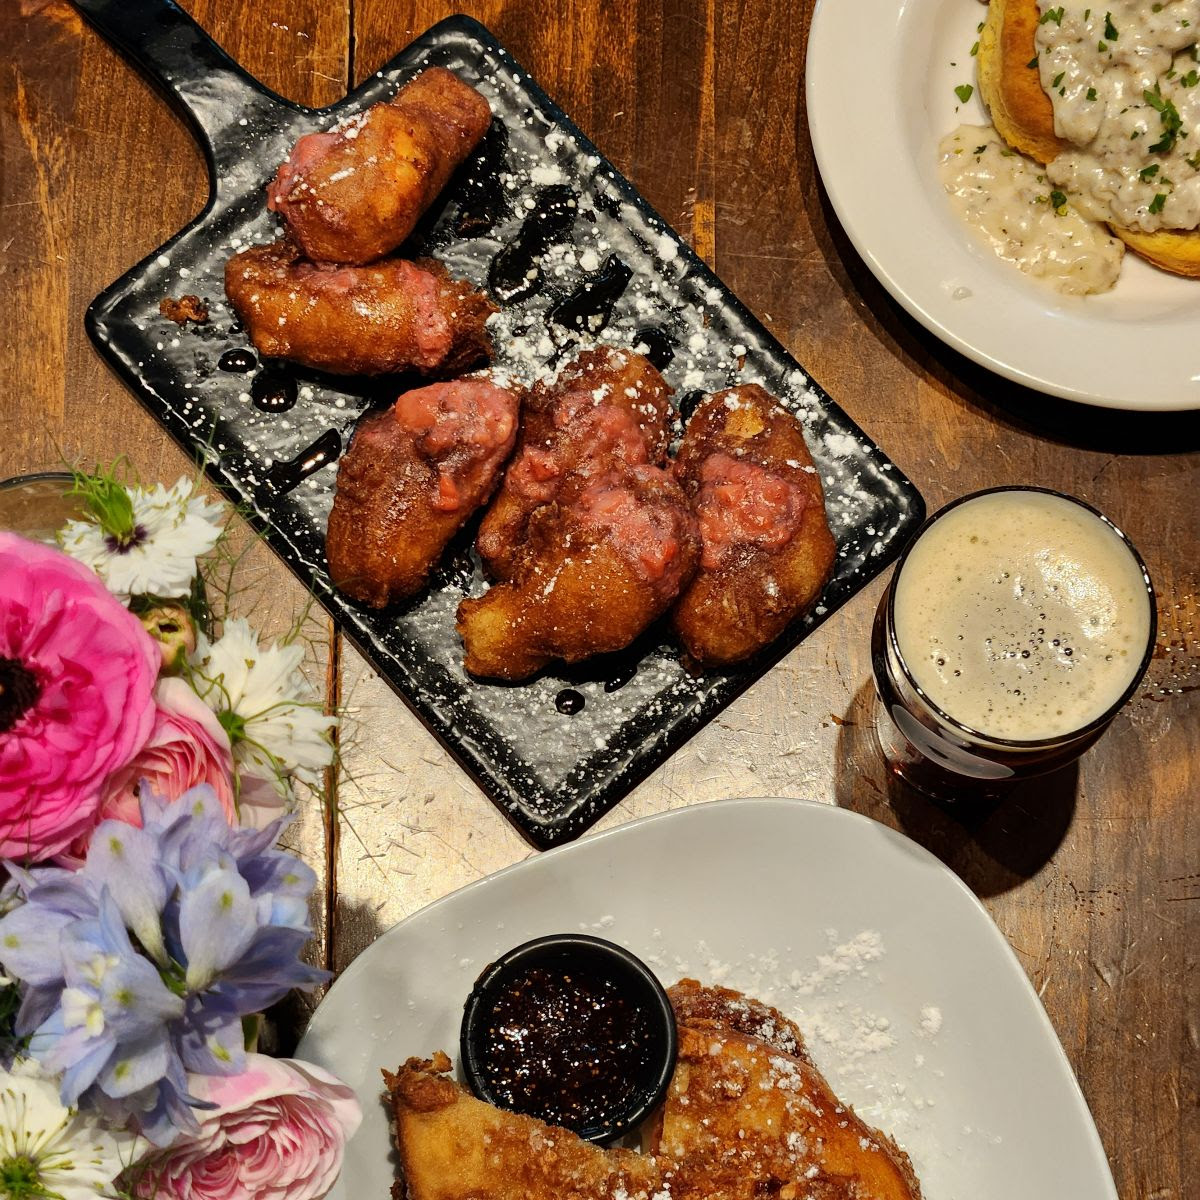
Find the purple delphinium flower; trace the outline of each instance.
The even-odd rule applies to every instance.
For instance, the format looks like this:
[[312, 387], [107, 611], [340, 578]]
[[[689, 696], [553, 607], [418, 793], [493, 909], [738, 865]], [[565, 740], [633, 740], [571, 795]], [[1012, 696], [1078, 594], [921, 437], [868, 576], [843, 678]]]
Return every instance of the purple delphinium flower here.
[[9, 868], [25, 902], [0, 918], [0, 965], [21, 984], [22, 999], [15, 1032], [30, 1036], [30, 1053], [62, 1077], [63, 1103], [100, 1108], [111, 1120], [132, 1121], [151, 1141], [165, 1145], [178, 1131], [197, 1129], [186, 1090], [186, 1072], [223, 1075], [241, 1072], [245, 1058], [242, 1019], [276, 1002], [294, 987], [310, 988], [328, 979], [328, 973], [301, 962], [298, 954], [311, 934], [306, 901], [317, 880], [309, 867], [274, 845], [287, 817], [260, 831], [231, 827], [212, 789], [202, 785], [171, 804], [143, 795], [141, 829], [114, 820], [101, 823], [94, 833], [84, 866], [77, 871]]

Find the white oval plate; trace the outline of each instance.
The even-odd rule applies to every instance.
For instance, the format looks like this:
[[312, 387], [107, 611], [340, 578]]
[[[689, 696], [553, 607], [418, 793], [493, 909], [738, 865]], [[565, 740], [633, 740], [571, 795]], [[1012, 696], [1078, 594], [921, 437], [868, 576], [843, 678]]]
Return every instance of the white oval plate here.
[[[1200, 407], [1200, 281], [1172, 277], [1127, 252], [1119, 281], [1110, 293], [1091, 297], [1064, 297], [994, 256], [953, 213], [938, 179], [937, 148], [942, 137], [961, 123], [989, 123], [978, 93], [972, 46], [987, 8], [971, 0], [819, 0], [812, 21], [806, 68], [806, 102], [815, 157], [830, 200], [852, 243], [878, 280], [913, 317], [946, 343], [986, 367], [1023, 385], [1082, 403], [1127, 410], [1182, 410]], [[976, 88], [971, 100], [960, 105], [953, 88], [968, 82]]]
[[684, 974], [749, 990], [795, 1014], [831, 1084], [867, 1119], [894, 1134], [912, 1156], [927, 1200], [1117, 1200], [1096, 1129], [1049, 1021], [1010, 947], [971, 892], [930, 853], [879, 823], [834, 807], [791, 800], [730, 800], [647, 818], [531, 858], [426, 907], [379, 938], [340, 976], [314, 1017], [297, 1053], [337, 1074], [357, 1090], [365, 1112], [364, 1125], [350, 1146], [335, 1197], [386, 1197], [396, 1170], [378, 1072], [414, 1056], [456, 1049], [463, 1002], [480, 970], [499, 953], [541, 933], [587, 930], [620, 942], [645, 959], [668, 985]]

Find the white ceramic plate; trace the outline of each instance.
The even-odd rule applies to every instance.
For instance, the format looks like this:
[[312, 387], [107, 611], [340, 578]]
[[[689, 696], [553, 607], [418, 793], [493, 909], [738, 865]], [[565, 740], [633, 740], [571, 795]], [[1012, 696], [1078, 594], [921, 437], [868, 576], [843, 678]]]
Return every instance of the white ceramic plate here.
[[840, 1095], [909, 1150], [929, 1200], [1117, 1200], [1096, 1129], [1052, 1028], [1013, 952], [971, 892], [929, 852], [876, 822], [836, 808], [792, 800], [742, 800], [692, 807], [635, 822], [533, 858], [436, 902], [383, 935], [348, 968], [317, 1011], [298, 1053], [345, 1078], [363, 1101], [364, 1125], [350, 1146], [336, 1197], [386, 1197], [395, 1171], [378, 1070], [439, 1048], [454, 1053], [463, 1003], [477, 974], [497, 954], [538, 934], [585, 930], [619, 941], [644, 958], [668, 985], [684, 974], [749, 990], [798, 1017], [814, 1055]]
[[807, 110], [816, 159], [831, 202], [848, 235], [873, 273], [902, 306], [940, 339], [986, 367], [1027, 386], [1087, 404], [1130, 410], [1180, 410], [1200, 407], [1200, 282], [1169, 276], [1127, 252], [1119, 283], [1105, 296], [1064, 297], [994, 256], [953, 213], [938, 181], [937, 145], [959, 123], [988, 123], [977, 89], [966, 105], [957, 101], [955, 85], [977, 84], [971, 48], [987, 9], [973, 0], [818, 0], [811, 28], [806, 67]]

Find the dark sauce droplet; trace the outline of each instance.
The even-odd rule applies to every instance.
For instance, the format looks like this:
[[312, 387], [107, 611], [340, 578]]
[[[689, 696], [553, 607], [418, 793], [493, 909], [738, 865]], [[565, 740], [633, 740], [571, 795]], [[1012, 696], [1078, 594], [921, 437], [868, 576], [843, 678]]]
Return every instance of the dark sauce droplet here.
[[218, 366], [222, 371], [241, 374], [247, 373], [257, 367], [257, 358], [252, 352], [244, 348], [236, 348], [225, 351], [218, 360]]
[[555, 698], [555, 707], [561, 713], [568, 715], [573, 715], [581, 711], [585, 706], [586, 701], [583, 695], [575, 689], [567, 688], [560, 691]]
[[507, 164], [509, 140], [506, 127], [502, 121], [493, 121], [481, 146], [466, 168], [467, 177], [462, 188], [458, 214], [454, 223], [455, 233], [462, 237], [479, 237], [489, 232], [510, 212], [510, 205], [500, 176]]
[[577, 195], [572, 189], [563, 184], [540, 189], [535, 198], [535, 207], [525, 219], [514, 240], [499, 251], [489, 267], [488, 284], [494, 296], [502, 302], [511, 303], [535, 294], [542, 286], [540, 260], [551, 246], [564, 239], [573, 226], [577, 211]]
[[309, 476], [336, 459], [340, 455], [342, 447], [341, 437], [337, 430], [329, 429], [293, 459], [276, 463], [266, 473], [266, 482], [270, 490], [278, 495], [288, 492]]
[[251, 383], [250, 392], [253, 403], [261, 411], [273, 413], [281, 413], [289, 411], [295, 405], [297, 398], [297, 385], [294, 377], [269, 368], [259, 373]]
[[665, 370], [674, 358], [675, 352], [673, 340], [660, 326], [644, 326], [634, 332], [634, 346], [644, 344], [647, 348], [645, 353], [650, 362], [660, 371]]
[[605, 693], [611, 693], [616, 692], [628, 684], [636, 675], [639, 663], [638, 659], [630, 658], [619, 665], [605, 682], [603, 686]]
[[705, 396], [702, 390], [692, 390], [683, 394], [678, 403], [678, 409], [682, 420], [689, 420]]
[[618, 217], [620, 213], [620, 202], [618, 198], [604, 191], [595, 191], [593, 198], [594, 202], [597, 207], [609, 216]]
[[598, 270], [587, 275], [572, 292], [554, 304], [546, 315], [547, 325], [555, 325], [579, 332], [594, 334], [604, 329], [612, 315], [614, 306], [624, 292], [632, 276], [632, 269], [616, 256], [611, 254]]

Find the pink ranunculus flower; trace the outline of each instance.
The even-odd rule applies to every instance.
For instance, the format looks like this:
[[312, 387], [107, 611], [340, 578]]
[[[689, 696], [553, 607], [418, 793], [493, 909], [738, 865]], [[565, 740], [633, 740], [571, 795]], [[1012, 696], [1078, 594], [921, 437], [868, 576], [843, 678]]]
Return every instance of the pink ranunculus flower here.
[[236, 1076], [189, 1076], [188, 1092], [198, 1100], [215, 1104], [215, 1110], [195, 1109], [201, 1131], [176, 1142], [162, 1156], [152, 1159], [144, 1169], [134, 1168], [133, 1194], [153, 1200], [317, 1200], [328, 1192], [340, 1171], [345, 1145], [361, 1123], [362, 1111], [352, 1090], [321, 1069], [298, 1060], [276, 1059], [253, 1053], [246, 1056], [247, 1070]]
[[210, 784], [231, 824], [239, 823], [234, 800], [232, 751], [229, 738], [212, 711], [182, 678], [161, 677], [155, 691], [156, 710], [151, 734], [136, 758], [108, 778], [102, 790], [99, 819], [115, 819], [141, 827], [139, 790], [143, 783], [163, 800], [174, 801], [196, 784]]
[[155, 719], [153, 692], [160, 662], [158, 647], [135, 617], [109, 593], [94, 572], [56, 549], [0, 531], [0, 857], [42, 862], [89, 834], [96, 824], [101, 788], [108, 776], [127, 765], [145, 744]]

